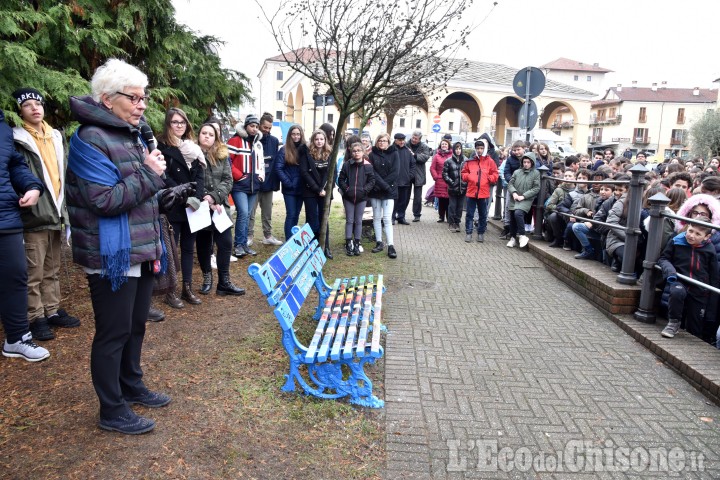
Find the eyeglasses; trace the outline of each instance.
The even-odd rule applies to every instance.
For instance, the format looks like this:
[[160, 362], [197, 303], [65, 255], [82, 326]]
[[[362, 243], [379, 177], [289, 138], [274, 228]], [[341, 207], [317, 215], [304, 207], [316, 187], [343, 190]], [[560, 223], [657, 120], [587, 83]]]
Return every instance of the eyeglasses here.
[[146, 106], [149, 102], [150, 97], [149, 95], [145, 95], [141, 97], [135, 96], [137, 95], [132, 95], [121, 92], [117, 91], [119, 92], [115, 92], [115, 93], [123, 96], [129, 99], [132, 105], [136, 105], [141, 101], [143, 101]]
[[187, 124], [187, 122], [183, 121], [172, 121], [169, 123], [173, 126], [186, 126]]
[[703, 216], [708, 217], [709, 215], [708, 213], [700, 211], [696, 211], [692, 210], [694, 211], [689, 212], [689, 217], [693, 218], [699, 216]]
[[378, 143], [388, 143], [388, 140], [386, 139], [381, 139], [376, 142]]

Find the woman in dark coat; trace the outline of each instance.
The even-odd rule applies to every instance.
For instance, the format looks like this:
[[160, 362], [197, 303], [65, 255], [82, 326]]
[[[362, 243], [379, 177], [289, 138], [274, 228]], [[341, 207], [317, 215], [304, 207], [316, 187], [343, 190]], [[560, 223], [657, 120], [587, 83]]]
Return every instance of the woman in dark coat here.
[[373, 165], [375, 180], [374, 188], [369, 195], [371, 205], [373, 209], [373, 223], [376, 241], [376, 245], [372, 250], [373, 254], [384, 250], [384, 245], [382, 241], [382, 232], [384, 227], [388, 250], [388, 256], [393, 259], [397, 257], [393, 241], [393, 226], [391, 220], [395, 200], [397, 199], [398, 193], [396, 182], [399, 172], [399, 160], [395, 145], [391, 144], [389, 134], [383, 133], [378, 136], [369, 156], [369, 161]]
[[303, 182], [303, 199], [305, 207], [307, 220], [316, 238], [319, 238], [321, 222], [324, 214], [326, 193], [325, 189], [327, 185], [331, 149], [325, 133], [321, 130], [315, 130], [310, 138], [310, 144], [305, 155], [302, 155], [300, 162], [300, 171]]
[[[170, 108], [166, 114], [163, 133], [159, 136], [158, 148], [162, 153], [167, 161], [166, 186], [170, 187], [190, 182], [197, 183], [196, 192], [193, 200], [187, 205], [196, 210], [205, 194], [204, 189], [204, 170], [207, 165], [202, 150], [194, 141], [194, 132], [184, 111], [178, 108]], [[192, 292], [192, 273], [194, 258], [196, 234], [190, 231], [185, 205], [179, 205], [168, 213], [168, 219], [173, 227], [176, 243], [180, 245], [182, 278], [182, 298], [189, 303], [196, 305], [203, 302]], [[183, 308], [183, 304], [174, 291], [168, 293], [165, 298], [165, 302], [173, 308]]]
[[285, 242], [292, 236], [292, 227], [298, 225], [299, 217], [303, 204], [303, 185], [300, 172], [300, 158], [307, 154], [307, 147], [302, 126], [295, 124], [290, 127], [283, 147], [279, 150], [275, 165], [276, 174], [280, 181], [286, 212], [284, 227]]

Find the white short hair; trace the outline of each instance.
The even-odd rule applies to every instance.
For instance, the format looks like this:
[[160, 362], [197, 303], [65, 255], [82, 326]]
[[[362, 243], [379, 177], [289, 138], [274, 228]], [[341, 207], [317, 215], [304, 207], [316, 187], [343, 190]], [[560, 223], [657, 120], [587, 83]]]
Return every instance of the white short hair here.
[[421, 130], [414, 130], [411, 136], [416, 136], [420, 138], [422, 138], [423, 134]]
[[144, 73], [135, 67], [119, 59], [112, 58], [96, 70], [91, 81], [92, 96], [95, 101], [100, 102], [102, 94], [112, 95], [119, 91], [123, 91], [126, 87], [139, 87], [145, 89], [148, 84], [148, 78]]

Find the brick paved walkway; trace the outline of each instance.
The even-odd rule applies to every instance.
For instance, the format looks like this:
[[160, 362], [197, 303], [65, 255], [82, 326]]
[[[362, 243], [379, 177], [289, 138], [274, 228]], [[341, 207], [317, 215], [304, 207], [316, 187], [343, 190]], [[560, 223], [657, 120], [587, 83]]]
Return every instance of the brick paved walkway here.
[[[395, 241], [400, 257], [386, 272], [389, 283], [383, 311], [388, 326], [385, 387], [386, 395], [387, 449], [386, 478], [622, 478], [631, 477], [660, 478], [683, 466], [675, 478], [720, 478], [720, 410], [592, 306], [549, 273], [529, 253], [506, 248], [493, 228], [488, 231], [485, 244], [465, 244], [464, 233], [448, 233], [446, 224], [437, 224], [435, 212], [425, 207], [421, 223], [395, 227]], [[671, 463], [660, 463], [661, 472], [644, 460], [647, 453]], [[501, 456], [490, 453], [481, 457], [480, 453], [500, 450]]]

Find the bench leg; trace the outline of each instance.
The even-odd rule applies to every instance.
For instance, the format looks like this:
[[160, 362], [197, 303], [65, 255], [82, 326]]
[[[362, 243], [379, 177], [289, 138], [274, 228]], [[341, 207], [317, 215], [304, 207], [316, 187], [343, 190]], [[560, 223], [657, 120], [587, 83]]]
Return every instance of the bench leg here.
[[[323, 398], [332, 399], [350, 396], [350, 403], [372, 408], [380, 408], [384, 407], [384, 402], [372, 394], [372, 382], [364, 371], [364, 364], [368, 362], [372, 363], [375, 359], [369, 358], [358, 359], [338, 362], [330, 362], [308, 365], [309, 378], [319, 387], [305, 392]], [[342, 365], [347, 365], [350, 372], [347, 379], [343, 379]], [[335, 393], [325, 393], [326, 390], [334, 390]]]

